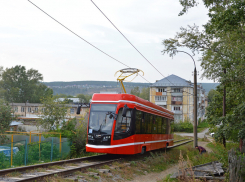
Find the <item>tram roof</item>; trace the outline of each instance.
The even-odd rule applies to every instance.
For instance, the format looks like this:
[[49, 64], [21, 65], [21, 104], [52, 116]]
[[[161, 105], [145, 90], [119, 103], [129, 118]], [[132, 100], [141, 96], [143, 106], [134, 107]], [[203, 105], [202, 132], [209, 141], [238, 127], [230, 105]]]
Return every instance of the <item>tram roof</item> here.
[[174, 114], [174, 113], [165, 108], [164, 108], [153, 103], [143, 99], [134, 95], [128, 94], [120, 94], [102, 93], [94, 93], [92, 99], [92, 103], [95, 102], [106, 102], [111, 103], [127, 101], [132, 102], [134, 104], [140, 104], [156, 109], [169, 114], [173, 116]]

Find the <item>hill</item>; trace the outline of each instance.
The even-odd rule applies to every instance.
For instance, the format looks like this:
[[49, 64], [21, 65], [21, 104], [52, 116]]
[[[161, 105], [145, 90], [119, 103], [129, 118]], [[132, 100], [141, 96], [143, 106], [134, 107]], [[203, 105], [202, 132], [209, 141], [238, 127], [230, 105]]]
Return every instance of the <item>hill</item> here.
[[[120, 84], [118, 82], [114, 81], [74, 81], [70, 82], [44, 82], [44, 84], [53, 89], [55, 95], [56, 94], [61, 94], [72, 95], [74, 96], [78, 94], [87, 94], [92, 95], [93, 93], [106, 92], [121, 92]], [[128, 82], [124, 82], [124, 85], [126, 89], [127, 93], [130, 93], [131, 89], [138, 86], [141, 90], [144, 87], [149, 87], [151, 83], [146, 83]], [[211, 89], [215, 89], [219, 84], [220, 83], [201, 83], [206, 92], [206, 96]]]

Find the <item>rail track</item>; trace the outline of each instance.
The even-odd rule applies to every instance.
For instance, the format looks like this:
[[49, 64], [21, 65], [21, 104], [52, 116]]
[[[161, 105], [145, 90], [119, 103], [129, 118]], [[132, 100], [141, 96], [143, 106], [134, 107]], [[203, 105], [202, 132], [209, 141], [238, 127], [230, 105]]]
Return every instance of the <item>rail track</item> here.
[[[34, 165], [14, 168], [4, 169], [6, 170], [0, 170], [0, 182], [8, 181], [9, 182], [13, 182], [17, 181], [19, 182], [26, 181], [24, 182], [33, 181], [42, 181], [49, 178], [49, 177], [60, 176], [66, 177], [69, 176], [78, 171], [86, 171], [86, 169], [91, 168], [99, 168], [100, 166], [109, 165], [123, 158], [127, 157], [128, 156], [116, 155], [109, 155], [105, 154], [107, 155], [100, 155], [88, 157], [78, 158], [53, 162]], [[179, 141], [175, 141], [175, 143], [179, 142], [182, 142], [169, 147], [168, 145], [167, 149], [169, 149], [183, 145], [192, 141], [194, 140], [190, 140], [183, 142], [180, 141], [184, 140], [179, 140]], [[39, 170], [42, 169], [44, 170]]]

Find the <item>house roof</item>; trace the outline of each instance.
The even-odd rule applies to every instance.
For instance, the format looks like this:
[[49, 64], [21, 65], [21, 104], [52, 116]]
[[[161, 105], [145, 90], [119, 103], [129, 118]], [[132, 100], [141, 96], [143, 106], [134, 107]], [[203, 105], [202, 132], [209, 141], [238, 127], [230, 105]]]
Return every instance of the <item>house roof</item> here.
[[189, 81], [182, 78], [173, 74], [169, 76], [162, 79], [158, 81], [157, 81], [150, 86], [153, 87], [160, 87], [165, 86], [174, 87], [178, 86], [176, 87], [193, 87], [193, 84]]

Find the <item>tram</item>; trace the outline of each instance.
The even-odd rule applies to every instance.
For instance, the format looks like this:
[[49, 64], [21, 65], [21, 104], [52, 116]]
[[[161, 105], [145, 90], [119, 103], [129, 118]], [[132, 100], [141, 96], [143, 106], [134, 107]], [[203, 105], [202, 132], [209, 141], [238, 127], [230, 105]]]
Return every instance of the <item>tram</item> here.
[[173, 129], [174, 113], [166, 109], [131, 94], [94, 94], [91, 101], [87, 133], [87, 138], [86, 151], [89, 152], [113, 154], [131, 154], [144, 153], [147, 151], [158, 149], [173, 145]]

